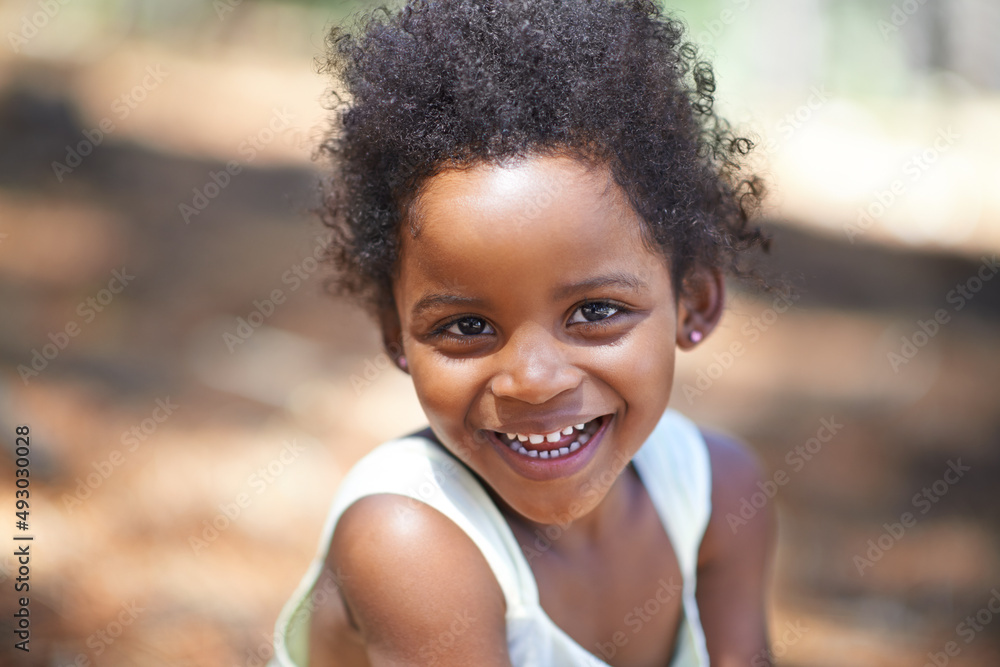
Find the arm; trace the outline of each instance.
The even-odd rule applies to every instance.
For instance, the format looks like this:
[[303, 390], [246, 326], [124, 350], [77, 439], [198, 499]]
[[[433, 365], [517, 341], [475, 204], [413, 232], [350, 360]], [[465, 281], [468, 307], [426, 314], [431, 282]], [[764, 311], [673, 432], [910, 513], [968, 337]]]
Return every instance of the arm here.
[[771, 664], [767, 650], [767, 633], [764, 599], [775, 537], [775, 516], [771, 500], [751, 518], [744, 522], [739, 512], [742, 501], [761, 491], [757, 483], [763, 480], [761, 466], [744, 445], [728, 437], [705, 433], [712, 469], [712, 513], [699, 553], [697, 599], [712, 665], [719, 667], [765, 667]]
[[370, 664], [375, 667], [482, 665], [486, 667], [510, 667], [506, 637], [504, 596], [490, 568], [478, 548], [458, 526], [431, 507], [401, 496], [384, 494], [360, 499], [341, 516], [331, 543], [326, 569], [339, 574], [341, 596], [347, 617], [356, 630]]

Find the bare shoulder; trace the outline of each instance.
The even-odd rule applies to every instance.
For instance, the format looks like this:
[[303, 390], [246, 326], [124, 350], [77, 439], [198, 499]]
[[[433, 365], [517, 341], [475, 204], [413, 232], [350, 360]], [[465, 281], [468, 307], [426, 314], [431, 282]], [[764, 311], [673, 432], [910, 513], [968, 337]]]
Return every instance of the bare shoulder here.
[[740, 478], [758, 478], [763, 472], [763, 467], [758, 457], [747, 443], [731, 435], [722, 432], [699, 427], [704, 438], [712, 460], [713, 472], [713, 478], [718, 474], [723, 475], [723, 479], [734, 481]]
[[[773, 493], [769, 497], [765, 469], [758, 456], [747, 443], [731, 435], [701, 428], [709, 454], [712, 472], [712, 514], [702, 547], [700, 563], [709, 560], [735, 536], [749, 533], [765, 538], [772, 527]], [[750, 503], [754, 515], [747, 512], [744, 502]]]
[[505, 601], [498, 583], [479, 548], [453, 521], [424, 503], [400, 495], [378, 494], [359, 499], [340, 516], [332, 539], [325, 568], [336, 575], [339, 594], [330, 604], [343, 606], [343, 612], [316, 615], [328, 619], [328, 628], [313, 626], [312, 632], [336, 637], [343, 636], [346, 623], [371, 665], [462, 665], [466, 664], [509, 665], [506, 646]]
[[[712, 512], [699, 552], [697, 597], [712, 663], [721, 665], [768, 664], [765, 598], [775, 535], [773, 496], [764, 491], [769, 488], [762, 463], [747, 444], [731, 436], [703, 430], [712, 468]], [[754, 512], [745, 511], [745, 502]]]

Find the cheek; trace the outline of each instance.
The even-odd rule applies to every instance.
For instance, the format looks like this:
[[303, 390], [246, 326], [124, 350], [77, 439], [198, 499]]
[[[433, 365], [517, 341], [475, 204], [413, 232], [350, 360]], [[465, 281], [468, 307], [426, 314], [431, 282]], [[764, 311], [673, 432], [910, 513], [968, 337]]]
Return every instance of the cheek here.
[[647, 386], [651, 384], [662, 385], [664, 391], [669, 391], [673, 378], [674, 363], [676, 351], [675, 336], [672, 323], [664, 322], [662, 327], [658, 327], [654, 334], [645, 336], [641, 341], [640, 348], [637, 352], [632, 370], [636, 382]]
[[476, 371], [476, 365], [470, 360], [461, 362], [436, 358], [431, 354], [418, 354], [412, 359], [411, 374], [418, 397], [432, 427], [440, 434], [451, 434], [454, 438], [464, 427], [465, 419], [482, 382]]
[[665, 329], [670, 323], [660, 322], [635, 338], [629, 356], [621, 361], [622, 375], [619, 381], [622, 395], [627, 405], [626, 418], [621, 424], [621, 434], [623, 442], [633, 442], [636, 449], [647, 439], [668, 406], [672, 389], [675, 355], [675, 338], [673, 328]]
[[603, 351], [601, 363], [602, 374], [606, 382], [614, 387], [628, 402], [633, 412], [661, 412], [668, 402], [673, 380], [675, 355], [676, 351], [674, 325], [671, 317], [661, 316], [647, 319], [621, 346], [610, 346]]

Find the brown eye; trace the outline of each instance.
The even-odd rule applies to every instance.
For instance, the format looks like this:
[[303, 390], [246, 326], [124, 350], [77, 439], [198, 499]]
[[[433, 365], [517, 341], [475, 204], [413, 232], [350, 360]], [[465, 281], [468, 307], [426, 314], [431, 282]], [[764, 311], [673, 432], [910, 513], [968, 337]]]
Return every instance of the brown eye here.
[[601, 321], [610, 317], [618, 313], [621, 309], [607, 302], [589, 302], [579, 307], [568, 323], [581, 323]]
[[480, 318], [474, 317], [464, 317], [455, 321], [444, 330], [447, 332], [459, 336], [473, 336], [493, 333], [492, 329], [486, 321]]

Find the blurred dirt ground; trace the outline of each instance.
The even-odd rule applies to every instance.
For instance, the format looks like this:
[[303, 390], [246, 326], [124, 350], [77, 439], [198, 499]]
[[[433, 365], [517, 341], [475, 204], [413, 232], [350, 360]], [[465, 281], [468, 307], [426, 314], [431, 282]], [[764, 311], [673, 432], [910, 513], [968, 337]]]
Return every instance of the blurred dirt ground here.
[[[280, 154], [302, 150], [302, 133], [279, 135], [270, 158], [249, 163], [187, 224], [178, 208], [227, 167], [208, 147], [200, 160], [160, 142], [113, 134], [59, 184], [50, 166], [92, 126], [71, 91], [72, 72], [42, 68], [7, 80], [0, 94], [0, 362], [0, 419], [3, 489], [13, 489], [13, 427], [30, 425], [32, 450], [31, 654], [11, 650], [14, 558], [0, 555], [0, 662], [21, 665], [258, 665], [267, 661], [272, 623], [312, 557], [329, 500], [343, 472], [375, 444], [419, 426], [423, 419], [405, 375], [388, 368], [372, 324], [353, 307], [323, 295], [322, 274], [310, 259], [324, 235], [308, 212], [319, 174]], [[759, 452], [775, 481], [744, 507], [715, 509], [752, 522], [755, 504], [776, 503], [781, 529], [770, 606], [774, 655], [780, 664], [801, 667], [850, 665], [921, 666], [953, 641], [960, 652], [948, 665], [1000, 665], [1000, 618], [986, 606], [1000, 590], [1000, 353], [1000, 279], [985, 282], [958, 310], [947, 294], [988, 266], [980, 259], [849, 244], [774, 221], [774, 265], [800, 288], [793, 305], [737, 292], [721, 328], [699, 350], [680, 359], [672, 405], [691, 417], [742, 436]], [[921, 344], [894, 369], [887, 355], [902, 351], [902, 337]], [[109, 290], [115, 271], [132, 277], [118, 294]], [[244, 133], [254, 133], [271, 118], [266, 107]], [[43, 369], [22, 377], [38, 350]], [[941, 309], [949, 318], [935, 329], [927, 324]], [[13, 493], [5, 492], [4, 506], [13, 514]], [[60, 338], [72, 321], [78, 334]], [[61, 340], [65, 348], [43, 358]]]

